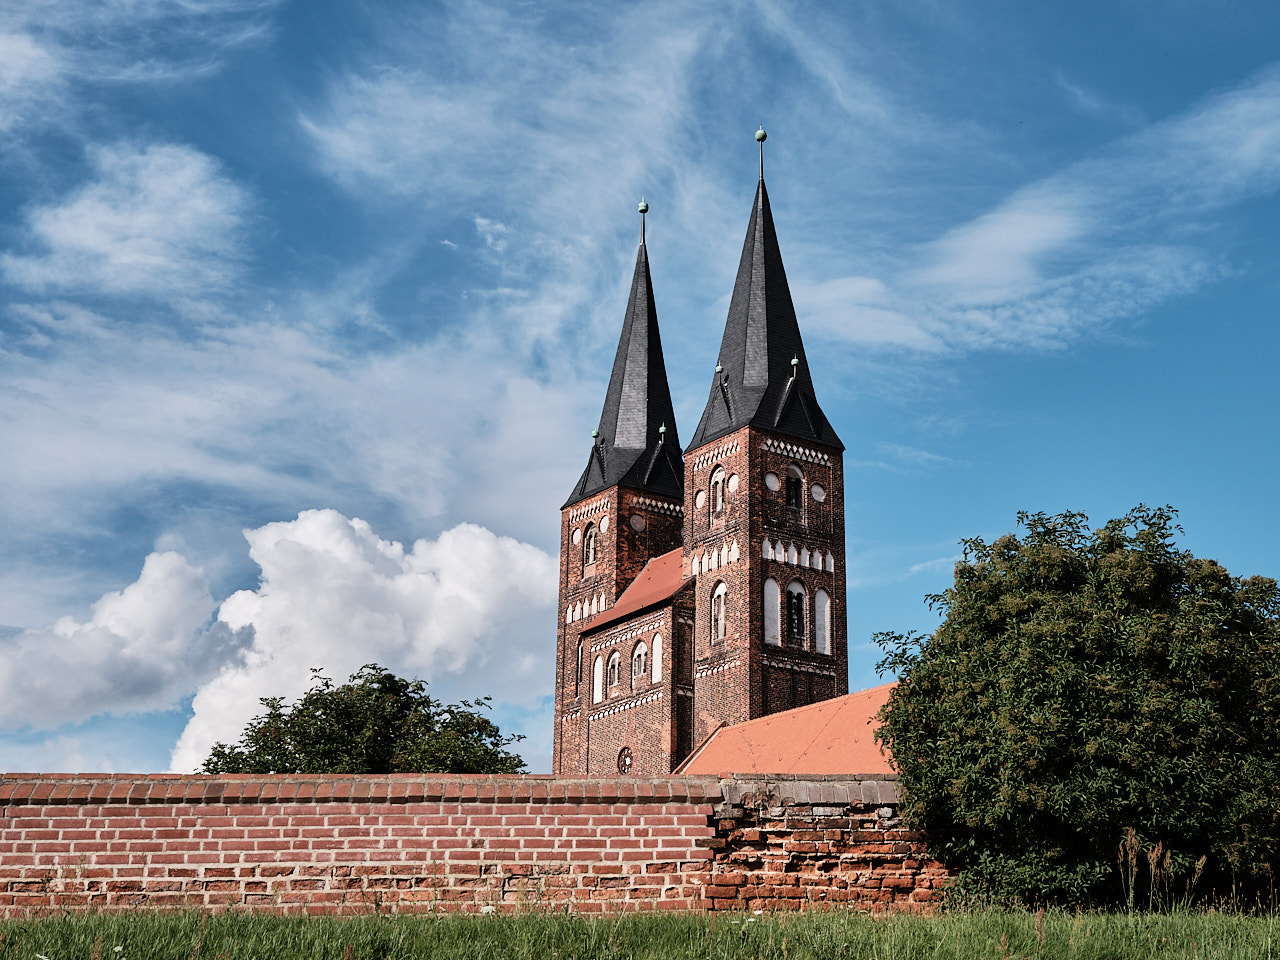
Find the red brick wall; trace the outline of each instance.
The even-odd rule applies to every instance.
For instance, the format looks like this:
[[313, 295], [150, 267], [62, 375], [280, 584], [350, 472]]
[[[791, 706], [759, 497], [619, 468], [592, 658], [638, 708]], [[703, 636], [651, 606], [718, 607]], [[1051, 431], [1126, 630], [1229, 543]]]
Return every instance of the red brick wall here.
[[897, 824], [894, 783], [779, 779], [556, 780], [548, 777], [351, 776], [223, 776], [7, 774], [0, 777], [0, 917], [66, 909], [178, 908], [221, 909], [233, 906], [287, 912], [348, 913], [372, 911], [570, 909], [574, 911], [743, 908], [788, 909], [840, 903], [870, 908], [927, 906], [946, 872], [925, 858], [920, 841]]

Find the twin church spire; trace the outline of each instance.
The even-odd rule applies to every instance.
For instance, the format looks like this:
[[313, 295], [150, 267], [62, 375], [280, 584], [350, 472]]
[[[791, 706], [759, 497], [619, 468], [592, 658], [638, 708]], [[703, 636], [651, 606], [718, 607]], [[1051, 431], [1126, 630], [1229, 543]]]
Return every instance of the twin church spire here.
[[[817, 402], [786, 277], [763, 176], [762, 150], [760, 176], [708, 401], [688, 449], [693, 450], [749, 424], [797, 439], [817, 442], [843, 450], [843, 446]], [[616, 484], [669, 497], [682, 496], [684, 471], [662, 351], [643, 231], [630, 296], [600, 422], [586, 469], [574, 488], [566, 507]], [[755, 136], [763, 145], [763, 128]]]
[[[643, 230], [626, 312], [598, 429], [593, 434], [593, 443], [588, 464], [566, 503], [566, 507], [617, 484], [678, 499], [682, 496], [684, 470], [664, 361]], [[642, 217], [649, 207], [642, 201], [640, 208]]]

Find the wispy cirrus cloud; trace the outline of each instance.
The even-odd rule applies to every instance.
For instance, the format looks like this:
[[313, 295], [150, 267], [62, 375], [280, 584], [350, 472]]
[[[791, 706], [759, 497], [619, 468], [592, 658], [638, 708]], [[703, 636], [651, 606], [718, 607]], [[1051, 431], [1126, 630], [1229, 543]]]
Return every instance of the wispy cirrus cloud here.
[[224, 287], [240, 272], [242, 223], [249, 203], [246, 193], [222, 172], [214, 159], [190, 147], [174, 144], [135, 145], [126, 143], [91, 148], [90, 155], [93, 179], [56, 203], [35, 206], [26, 212], [26, 232], [31, 253], [2, 255], [0, 265], [8, 282], [38, 292], [143, 295], [164, 298], [198, 296]]
[[[984, 349], [1056, 349], [1112, 321], [1136, 316], [1154, 305], [1211, 283], [1233, 268], [1215, 236], [1217, 222], [1231, 207], [1280, 190], [1280, 70], [1272, 69], [1230, 91], [1209, 97], [1184, 112], [1120, 139], [1108, 149], [1015, 191], [1004, 201], [916, 247], [912, 255], [878, 277], [844, 277], [824, 281], [822, 286], [797, 283], [798, 299], [811, 301], [821, 327], [854, 343], [945, 352]], [[848, 290], [844, 299], [820, 295], [831, 290]]]

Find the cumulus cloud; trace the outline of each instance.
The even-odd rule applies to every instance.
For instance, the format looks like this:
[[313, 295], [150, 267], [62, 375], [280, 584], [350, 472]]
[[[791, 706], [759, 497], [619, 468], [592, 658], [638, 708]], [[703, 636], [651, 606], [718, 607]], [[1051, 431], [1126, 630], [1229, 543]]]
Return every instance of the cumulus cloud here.
[[120, 591], [109, 592], [93, 604], [91, 615], [84, 623], [66, 615], [47, 627], [30, 630], [0, 641], [0, 727], [50, 729], [101, 714], [115, 714], [171, 708], [213, 672], [245, 638], [222, 626], [206, 630], [215, 607], [204, 573], [175, 552], [149, 554], [137, 580]]
[[193, 703], [194, 714], [171, 755], [173, 770], [198, 768], [215, 740], [236, 740], [245, 723], [261, 710], [260, 697], [296, 697], [309, 685], [309, 667], [322, 667], [337, 681], [367, 662], [378, 662], [396, 671], [430, 680], [433, 695], [448, 699], [490, 695], [500, 702], [534, 709], [551, 690], [554, 654], [554, 609], [558, 568], [554, 559], [541, 550], [471, 524], [458, 525], [432, 540], [418, 540], [411, 548], [379, 538], [367, 523], [330, 510], [309, 510], [293, 521], [273, 523], [245, 532], [252, 558], [262, 570], [258, 589], [237, 592], [222, 602], [217, 620], [235, 633], [253, 632], [253, 644], [199, 689]]
[[248, 199], [240, 188], [220, 172], [215, 160], [189, 147], [175, 144], [118, 144], [92, 148], [90, 158], [95, 178], [56, 204], [33, 207], [25, 216], [30, 243], [44, 252], [27, 255], [5, 254], [0, 263], [9, 282], [38, 291], [101, 292], [111, 294], [146, 294], [163, 297], [197, 295], [223, 286], [239, 272], [239, 234]]

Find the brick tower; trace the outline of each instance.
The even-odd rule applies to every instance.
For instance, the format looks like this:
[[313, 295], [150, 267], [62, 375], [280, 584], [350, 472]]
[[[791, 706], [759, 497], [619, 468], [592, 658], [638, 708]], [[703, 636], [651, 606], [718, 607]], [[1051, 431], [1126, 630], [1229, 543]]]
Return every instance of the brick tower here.
[[[680, 548], [684, 471], [657, 321], [642, 220], [642, 233], [630, 294], [598, 429], [594, 433], [587, 466], [562, 508], [555, 734], [553, 770], [566, 775], [587, 772], [590, 726], [583, 712], [592, 705], [591, 688], [602, 681], [593, 674], [608, 671], [612, 689], [626, 676], [628, 689], [634, 690], [643, 678], [630, 676], [636, 650], [630, 650], [628, 664], [612, 663], [580, 635], [589, 622], [611, 608], [652, 558]], [[654, 650], [651, 638], [645, 646], [645, 679], [669, 675], [670, 648]], [[642, 219], [648, 204], [640, 204]]]
[[699, 743], [720, 723], [732, 724], [848, 693], [844, 551], [843, 446], [817, 402], [784, 269], [763, 176], [763, 163], [708, 401], [685, 455], [685, 564], [696, 581], [694, 741]]
[[844, 551], [843, 445], [818, 405], [786, 278], [763, 176], [763, 145], [761, 172], [709, 396], [692, 442], [681, 459], [658, 334], [643, 236], [623, 329], [600, 424], [585, 472], [562, 510], [554, 772], [560, 775], [663, 775], [670, 772], [719, 725], [736, 723], [841, 695], [848, 692]]

